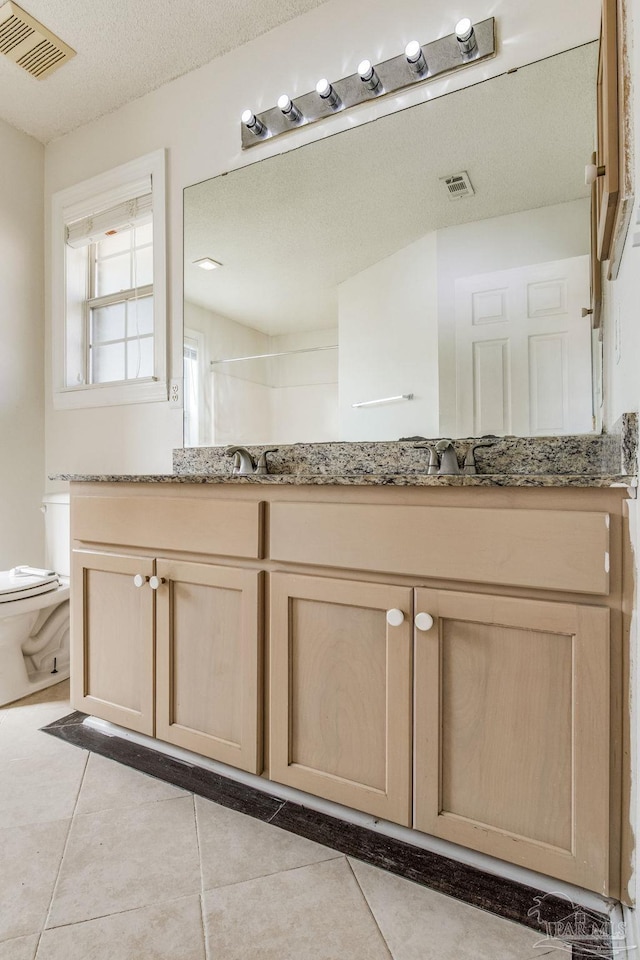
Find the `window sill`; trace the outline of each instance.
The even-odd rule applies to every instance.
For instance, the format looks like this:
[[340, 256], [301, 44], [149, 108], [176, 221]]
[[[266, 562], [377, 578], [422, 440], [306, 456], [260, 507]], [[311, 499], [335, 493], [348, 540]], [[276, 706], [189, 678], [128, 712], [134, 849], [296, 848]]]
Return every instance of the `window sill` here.
[[74, 387], [54, 392], [53, 401], [54, 408], [58, 410], [101, 407], [152, 402], [168, 402], [168, 390], [166, 380], [147, 380], [140, 382], [82, 386]]

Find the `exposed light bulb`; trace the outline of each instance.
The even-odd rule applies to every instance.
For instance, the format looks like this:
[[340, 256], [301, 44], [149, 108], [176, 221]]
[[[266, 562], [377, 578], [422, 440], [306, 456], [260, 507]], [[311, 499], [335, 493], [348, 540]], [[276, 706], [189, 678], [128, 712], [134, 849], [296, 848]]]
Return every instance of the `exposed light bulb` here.
[[458, 44], [462, 53], [467, 54], [473, 53], [477, 48], [476, 38], [472, 22], [469, 18], [463, 18], [456, 23], [455, 33]]
[[408, 42], [405, 48], [405, 56], [412, 71], [418, 75], [425, 73], [427, 69], [427, 65], [419, 42], [415, 40]]
[[302, 117], [301, 112], [287, 94], [283, 94], [279, 98], [277, 102], [278, 107], [286, 118], [293, 123], [297, 123]]
[[463, 41], [469, 39], [473, 29], [471, 20], [468, 18], [463, 18], [456, 23], [455, 32], [458, 39]]
[[334, 89], [330, 82], [325, 78], [321, 78], [316, 85], [316, 92], [331, 108], [338, 109], [342, 104], [339, 96]]
[[360, 62], [358, 66], [357, 71], [365, 87], [370, 90], [376, 92], [382, 92], [382, 86], [379, 78], [370, 60], [366, 59]]
[[248, 109], [242, 112], [241, 119], [242, 123], [249, 129], [251, 133], [258, 137], [262, 135], [266, 132], [267, 128], [256, 116], [251, 110]]

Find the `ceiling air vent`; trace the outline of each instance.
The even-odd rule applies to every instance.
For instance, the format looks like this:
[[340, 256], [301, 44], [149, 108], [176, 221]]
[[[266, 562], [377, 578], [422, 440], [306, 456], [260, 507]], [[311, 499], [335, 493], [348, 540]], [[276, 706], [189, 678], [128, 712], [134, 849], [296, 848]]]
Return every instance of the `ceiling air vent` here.
[[38, 80], [48, 76], [75, 55], [75, 51], [63, 42], [15, 3], [8, 2], [0, 6], [0, 53], [21, 67]]
[[454, 175], [444, 178], [440, 178], [445, 187], [450, 200], [456, 200], [471, 196], [475, 193], [468, 174], [465, 170]]

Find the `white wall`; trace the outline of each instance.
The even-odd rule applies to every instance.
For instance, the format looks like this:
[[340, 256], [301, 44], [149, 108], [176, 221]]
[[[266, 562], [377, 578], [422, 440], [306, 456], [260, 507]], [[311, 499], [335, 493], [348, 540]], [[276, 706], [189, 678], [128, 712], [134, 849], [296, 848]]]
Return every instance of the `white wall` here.
[[[338, 350], [330, 349], [275, 358], [271, 362], [271, 374], [273, 387], [271, 394], [272, 435], [278, 443], [321, 442], [336, 440], [338, 436]], [[324, 329], [277, 335], [270, 338], [270, 351], [277, 352], [304, 350], [338, 344], [338, 328]]]
[[[47, 215], [54, 192], [163, 146], [168, 148], [169, 313], [171, 324], [173, 374], [181, 376], [182, 298], [182, 189], [190, 184], [380, 115], [430, 98], [596, 38], [599, 25], [599, 0], [522, 0], [518, 3], [496, 0], [488, 11], [485, 0], [466, 0], [464, 7], [452, 7], [448, 0], [433, 0], [428, 6], [421, 0], [331, 0], [318, 8], [262, 36], [206, 66], [46, 146], [45, 190]], [[460, 14], [480, 20], [490, 12], [499, 19], [499, 57], [436, 81], [339, 115], [308, 129], [300, 129], [282, 141], [261, 145], [242, 155], [238, 117], [247, 104], [258, 110], [273, 105], [286, 86], [292, 96], [312, 89], [321, 74], [338, 78], [351, 72], [362, 57], [380, 60], [399, 54], [408, 39], [418, 35], [423, 41], [449, 33]], [[171, 449], [182, 444], [181, 413], [164, 402], [98, 410], [53, 411], [48, 381], [46, 399], [46, 472], [97, 470], [101, 472], [160, 471], [171, 469]]]
[[455, 282], [458, 278], [588, 254], [590, 242], [590, 200], [577, 200], [570, 202], [448, 228], [438, 231], [438, 292], [440, 403], [440, 435], [456, 435]]
[[[340, 440], [391, 440], [413, 435], [438, 436], [438, 345], [436, 232], [425, 235], [419, 240], [357, 274], [338, 286]], [[415, 395], [411, 401], [400, 401], [367, 407], [353, 408], [354, 403], [410, 394]]]
[[43, 494], [44, 440], [44, 390], [43, 207], [44, 148], [40, 143], [0, 121], [0, 492], [0, 569], [6, 569], [19, 563], [44, 564], [44, 526], [40, 502]]
[[294, 443], [298, 441], [317, 442], [338, 439], [338, 418], [337, 351], [331, 350], [220, 365], [211, 370], [210, 360], [217, 359], [303, 350], [337, 343], [338, 330], [327, 329], [271, 336], [189, 302], [184, 302], [185, 329], [201, 332], [205, 341], [201, 370], [203, 381], [201, 393], [201, 444]]

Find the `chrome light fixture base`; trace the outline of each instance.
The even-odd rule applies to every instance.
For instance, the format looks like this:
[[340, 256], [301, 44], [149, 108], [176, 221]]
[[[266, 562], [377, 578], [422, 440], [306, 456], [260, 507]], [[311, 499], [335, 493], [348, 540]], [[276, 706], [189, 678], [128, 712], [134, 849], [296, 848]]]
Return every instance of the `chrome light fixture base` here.
[[[495, 17], [473, 24], [474, 48], [467, 53], [463, 50], [455, 32], [430, 43], [422, 45], [422, 53], [427, 66], [426, 72], [418, 75], [411, 69], [404, 52], [398, 56], [372, 66], [379, 83], [371, 90], [358, 72], [330, 84], [338, 100], [340, 112], [346, 109], [430, 80], [495, 56], [496, 52]], [[301, 115], [300, 120], [295, 124], [286, 118], [278, 107], [274, 107], [257, 115], [259, 135], [251, 130], [245, 123], [241, 123], [242, 148], [247, 149], [301, 127], [335, 115], [337, 107], [329, 103], [315, 91], [295, 97], [295, 104]]]

